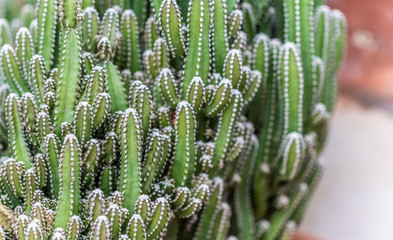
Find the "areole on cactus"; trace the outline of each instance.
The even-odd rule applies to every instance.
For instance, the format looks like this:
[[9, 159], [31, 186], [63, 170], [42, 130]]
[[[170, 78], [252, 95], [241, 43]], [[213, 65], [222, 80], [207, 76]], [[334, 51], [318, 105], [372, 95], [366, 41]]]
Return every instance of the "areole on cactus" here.
[[21, 10], [11, 1], [6, 0], [4, 19], [0, 19], [0, 81], [0, 97], [3, 103], [0, 109], [0, 140], [2, 159], [0, 169], [0, 239], [106, 239], [229, 239], [254, 240], [291, 239], [321, 175], [322, 167], [319, 158], [326, 137], [329, 120], [336, 98], [336, 78], [345, 52], [346, 24], [344, 16], [338, 10], [331, 10], [319, 0], [241, 0], [131, 0], [127, 1], [49, 0], [27, 1]]

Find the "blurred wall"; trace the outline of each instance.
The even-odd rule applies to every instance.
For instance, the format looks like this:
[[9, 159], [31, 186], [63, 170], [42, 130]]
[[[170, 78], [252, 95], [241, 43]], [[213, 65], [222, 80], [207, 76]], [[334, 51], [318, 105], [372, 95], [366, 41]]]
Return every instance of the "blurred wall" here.
[[341, 9], [347, 17], [349, 25], [348, 33], [348, 43], [349, 43], [346, 62], [340, 77], [340, 90], [344, 93], [354, 94], [359, 92], [383, 98], [393, 98], [393, 0], [328, 0], [327, 3], [333, 8]]

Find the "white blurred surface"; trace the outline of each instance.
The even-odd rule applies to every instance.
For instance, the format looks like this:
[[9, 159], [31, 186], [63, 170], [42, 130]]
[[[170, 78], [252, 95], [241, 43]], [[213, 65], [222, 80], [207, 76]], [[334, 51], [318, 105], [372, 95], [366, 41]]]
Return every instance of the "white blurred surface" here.
[[347, 99], [341, 99], [334, 115], [329, 139], [324, 155], [326, 170], [321, 183], [310, 205], [301, 228], [302, 232], [309, 233], [323, 240], [393, 240], [393, 114], [377, 108], [366, 109]]

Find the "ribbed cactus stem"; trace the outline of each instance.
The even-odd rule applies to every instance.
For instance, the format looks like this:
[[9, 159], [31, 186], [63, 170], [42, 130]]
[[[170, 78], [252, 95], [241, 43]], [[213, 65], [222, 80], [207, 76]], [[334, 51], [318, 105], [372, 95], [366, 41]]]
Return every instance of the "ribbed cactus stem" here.
[[121, 152], [121, 165], [119, 183], [119, 190], [124, 193], [124, 196], [126, 200], [125, 206], [130, 212], [132, 215], [134, 212], [134, 207], [137, 200], [142, 191], [141, 186], [141, 160], [142, 156], [141, 149], [141, 140], [142, 128], [140, 118], [135, 109], [130, 108], [126, 110], [122, 119], [121, 125], [122, 127], [120, 136]]
[[57, 82], [57, 92], [56, 107], [55, 112], [57, 117], [56, 120], [56, 134], [59, 134], [61, 130], [61, 124], [59, 123], [67, 122], [71, 123], [73, 119], [76, 104], [76, 100], [79, 77], [81, 73], [81, 62], [80, 58], [81, 54], [81, 50], [79, 36], [78, 32], [74, 29], [68, 29], [62, 32], [62, 37], [63, 41], [60, 53], [59, 74]]
[[38, 0], [36, 10], [37, 24], [37, 31], [35, 43], [37, 53], [41, 55], [44, 58], [47, 69], [52, 66], [54, 59], [53, 54], [55, 50], [55, 43], [58, 29], [56, 22], [58, 19], [58, 0]]
[[127, 100], [126, 95], [123, 89], [121, 80], [120, 75], [117, 68], [116, 67], [112, 62], [108, 61], [107, 61], [105, 66], [107, 75], [108, 87], [109, 91], [108, 92], [111, 97], [111, 112], [114, 113], [117, 111], [124, 111], [127, 107]]
[[171, 176], [174, 180], [176, 186], [182, 186], [187, 185], [190, 181], [194, 170], [195, 160], [195, 120], [192, 109], [190, 104], [186, 102], [180, 102], [177, 107], [176, 111], [175, 126], [175, 134], [176, 138], [175, 149], [173, 164], [171, 168]]
[[19, 30], [16, 34], [15, 39], [16, 43], [15, 44], [15, 48], [16, 54], [20, 62], [22, 69], [24, 73], [24, 78], [27, 79], [29, 75], [29, 68], [28, 66], [30, 62], [30, 60], [34, 52], [34, 49], [32, 37], [28, 29], [24, 27], [19, 29]]
[[186, 54], [184, 76], [182, 81], [183, 89], [182, 87], [183, 92], [186, 92], [194, 76], [200, 76], [203, 82], [207, 83], [211, 62], [209, 46], [210, 47], [209, 39], [210, 37], [210, 27], [211, 15], [209, 7], [210, 2], [206, 0], [199, 1], [191, 0], [189, 4], [188, 17], [187, 21], [188, 25], [188, 42]]
[[251, 177], [254, 169], [253, 168], [258, 153], [259, 143], [256, 135], [252, 136], [248, 146], [244, 150], [247, 154], [244, 155], [248, 157], [241, 157], [239, 164], [241, 168], [241, 182], [236, 186], [235, 193], [235, 212], [237, 216], [237, 222], [239, 230], [239, 236], [243, 239], [253, 239], [254, 231], [254, 218], [251, 205], [251, 199], [249, 198], [250, 194], [248, 193], [249, 189], [248, 187], [251, 183]]
[[28, 170], [32, 166], [30, 158], [30, 154], [25, 137], [23, 130], [21, 116], [20, 114], [21, 110], [21, 103], [19, 98], [15, 94], [11, 94], [7, 97], [6, 106], [6, 113], [8, 121], [9, 137], [9, 142], [13, 146], [11, 151], [14, 158], [18, 161], [22, 161], [25, 165]]
[[121, 29], [124, 39], [124, 51], [126, 64], [126, 68], [130, 70], [132, 74], [140, 70], [140, 64], [139, 35], [139, 31], [138, 22], [137, 18], [132, 10], [125, 10], [121, 17]]
[[223, 167], [224, 162], [223, 162], [225, 154], [228, 148], [229, 142], [232, 136], [233, 131], [235, 122], [239, 116], [239, 114], [242, 108], [243, 100], [241, 94], [237, 90], [233, 90], [231, 99], [228, 106], [222, 114], [219, 121], [218, 128], [218, 133], [215, 140], [216, 143], [212, 162], [213, 166], [212, 171], [211, 169], [211, 174], [213, 174], [219, 169]]
[[182, 19], [180, 15], [180, 11], [176, 1], [172, 0], [163, 0], [160, 9], [159, 14], [160, 24], [163, 31], [170, 50], [172, 55], [176, 60], [176, 61], [180, 63], [185, 54], [184, 37], [181, 31], [182, 23]]
[[0, 53], [1, 57], [1, 61], [2, 71], [7, 80], [9, 85], [14, 93], [18, 94], [20, 96], [25, 92], [29, 91], [28, 90], [27, 84], [23, 76], [23, 73], [20, 62], [17, 58], [16, 53], [12, 47], [11, 45], [5, 44], [1, 49]]
[[298, 46], [301, 58], [302, 68], [304, 72], [304, 90], [303, 109], [304, 121], [307, 121], [310, 115], [311, 108], [313, 87], [312, 78], [313, 73], [312, 70], [312, 57], [314, 54], [314, 21], [313, 17], [314, 5], [314, 0], [283, 0], [285, 21], [284, 37], [285, 41], [293, 42]]
[[65, 229], [69, 220], [72, 215], [78, 214], [79, 210], [80, 198], [80, 165], [81, 155], [78, 141], [75, 135], [70, 134], [64, 137], [64, 142], [61, 149], [59, 171], [60, 179], [59, 202], [56, 211], [56, 217], [53, 225], [55, 229], [59, 227]]
[[282, 102], [283, 120], [283, 138], [289, 133], [295, 131], [301, 133], [303, 132], [303, 105], [304, 83], [302, 68], [300, 64], [300, 60], [299, 51], [295, 44], [288, 43], [283, 45], [280, 55], [280, 66], [281, 76], [280, 74], [281, 93], [283, 104]]

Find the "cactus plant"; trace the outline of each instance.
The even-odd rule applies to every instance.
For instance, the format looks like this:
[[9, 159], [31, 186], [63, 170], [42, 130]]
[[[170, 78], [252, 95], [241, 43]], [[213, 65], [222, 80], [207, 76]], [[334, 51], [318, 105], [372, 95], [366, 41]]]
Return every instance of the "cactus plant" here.
[[5, 3], [6, 19], [0, 19], [1, 79], [0, 139], [2, 159], [0, 169], [0, 239], [251, 239], [290, 239], [301, 220], [305, 209], [321, 175], [322, 167], [319, 159], [326, 137], [330, 114], [333, 110], [336, 96], [336, 79], [345, 51], [346, 24], [344, 15], [313, 0], [246, 1], [224, 0], [134, 0], [126, 1], [38, 0], [34, 9], [31, 3], [26, 3], [20, 14], [12, 0]]

